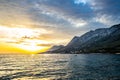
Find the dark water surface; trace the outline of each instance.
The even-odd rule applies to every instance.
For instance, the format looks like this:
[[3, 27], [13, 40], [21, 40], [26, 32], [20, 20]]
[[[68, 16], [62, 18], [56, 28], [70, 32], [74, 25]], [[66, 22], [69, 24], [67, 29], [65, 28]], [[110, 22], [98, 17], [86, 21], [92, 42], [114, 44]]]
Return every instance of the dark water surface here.
[[118, 54], [105, 54], [107, 55], [101, 54], [63, 54], [39, 54], [35, 55], [0, 55], [0, 80], [120, 80], [120, 55]]

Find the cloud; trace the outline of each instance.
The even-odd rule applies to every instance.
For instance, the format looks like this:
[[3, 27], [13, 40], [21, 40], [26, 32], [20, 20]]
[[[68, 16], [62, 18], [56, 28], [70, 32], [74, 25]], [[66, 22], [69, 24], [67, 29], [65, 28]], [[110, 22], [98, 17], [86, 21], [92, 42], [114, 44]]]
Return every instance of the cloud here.
[[41, 46], [46, 47], [52, 46], [54, 44], [37, 44], [37, 46]]
[[0, 41], [5, 42], [14, 43], [18, 43], [26, 41], [24, 40], [29, 40], [36, 39], [36, 37], [40, 36], [38, 35], [49, 33], [49, 31], [44, 30], [46, 29], [40, 29], [40, 27], [38, 31], [38, 29], [34, 29], [34, 30], [30, 28], [15, 28], [17, 27], [12, 28], [4, 26], [0, 26], [0, 30], [1, 36], [0, 37]]
[[74, 0], [74, 3], [80, 5], [78, 4], [82, 4], [84, 5], [88, 2], [85, 0]]
[[[77, 22], [82, 23], [84, 22], [82, 21], [86, 22], [83, 20], [87, 20], [92, 17], [93, 17], [94, 12], [93, 14], [91, 7], [90, 9], [89, 5], [85, 4], [87, 5], [75, 5], [73, 0], [66, 1], [58, 0], [50, 1], [52, 0], [47, 0], [43, 1], [36, 1], [35, 5], [34, 3], [35, 6], [32, 11], [32, 15], [33, 14], [35, 15], [39, 13], [39, 15], [37, 15], [37, 17], [34, 16], [34, 18], [38, 18], [40, 17], [40, 21], [43, 21], [44, 21], [44, 19], [47, 20], [45, 19], [46, 17], [49, 24], [49, 22], [53, 24], [55, 23], [67, 25], [74, 23], [79, 23]], [[43, 18], [42, 20], [41, 20], [41, 16]], [[35, 19], [38, 20], [39, 22], [39, 19]], [[62, 3], [62, 7], [61, 5]], [[75, 26], [74, 24], [73, 26]]]
[[[120, 17], [120, 11], [119, 13], [120, 9], [120, 6], [119, 8], [120, 2], [120, 0], [115, 1], [113, 0], [91, 0], [91, 2], [89, 3], [91, 6], [91, 7], [95, 12], [97, 18], [96, 19], [104, 24], [109, 25], [109, 26], [115, 24], [119, 23]], [[100, 18], [99, 20], [97, 19]]]
[[99, 16], [95, 18], [95, 21], [109, 26], [116, 24], [119, 22], [118, 19], [116, 19], [112, 16], [104, 14], [105, 15], [99, 15]]
[[115, 1], [113, 0], [91, 0], [91, 3], [90, 3], [93, 8], [94, 9], [99, 12], [104, 14], [108, 14], [112, 15], [115, 14], [119, 15], [120, 11], [119, 13], [120, 7], [119, 8], [120, 2], [120, 0]]
[[[73, 36], [78, 35], [80, 35], [92, 29], [111, 26], [111, 25], [119, 23], [120, 17], [120, 9], [119, 4], [120, 6], [120, 0], [74, 0], [21, 0], [0, 0], [0, 30], [1, 34], [0, 37], [0, 41], [5, 41], [5, 40], [11, 43], [16, 42], [14, 43], [21, 41], [21, 39], [27, 43], [26, 41], [36, 40], [44, 40], [48, 42], [50, 43], [48, 44], [61, 44], [59, 43], [66, 44]], [[23, 43], [25, 42], [20, 42]]]
[[23, 1], [17, 0], [0, 0], [0, 24], [2, 25], [14, 27], [17, 27], [13, 25], [25, 25], [23, 26], [27, 25], [27, 27], [29, 23], [31, 23], [30, 17], [27, 13], [27, 9], [28, 11], [30, 7], [29, 6], [31, 5], [27, 5], [26, 0], [21, 0]]

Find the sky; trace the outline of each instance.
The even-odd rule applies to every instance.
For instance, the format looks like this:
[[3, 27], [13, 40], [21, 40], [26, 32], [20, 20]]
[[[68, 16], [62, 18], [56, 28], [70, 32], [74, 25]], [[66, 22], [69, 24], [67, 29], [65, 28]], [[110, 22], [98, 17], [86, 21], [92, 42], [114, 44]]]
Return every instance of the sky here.
[[94, 30], [98, 28], [107, 28], [115, 24], [118, 24], [120, 20], [120, 0], [0, 0], [0, 49], [0, 53], [18, 53], [41, 52], [46, 50], [52, 46], [55, 45], [65, 45], [75, 36], [80, 36], [85, 33], [91, 30]]

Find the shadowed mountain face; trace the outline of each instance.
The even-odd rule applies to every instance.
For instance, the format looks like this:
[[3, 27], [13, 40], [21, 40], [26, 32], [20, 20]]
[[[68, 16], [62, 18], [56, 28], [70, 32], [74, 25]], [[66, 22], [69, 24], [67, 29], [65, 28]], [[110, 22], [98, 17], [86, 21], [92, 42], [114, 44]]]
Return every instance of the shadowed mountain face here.
[[103, 28], [97, 29], [94, 31], [90, 31], [86, 33], [80, 37], [75, 36], [64, 48], [53, 51], [54, 52], [63, 52], [67, 53], [71, 52], [76, 53], [85, 52], [83, 53], [92, 52], [99, 52], [112, 53], [116, 53], [120, 52], [120, 24], [116, 25], [115, 25], [109, 28]]
[[59, 46], [56, 45], [52, 47], [47, 51], [50, 52], [55, 51], [61, 49], [65, 47], [62, 45], [57, 45]]

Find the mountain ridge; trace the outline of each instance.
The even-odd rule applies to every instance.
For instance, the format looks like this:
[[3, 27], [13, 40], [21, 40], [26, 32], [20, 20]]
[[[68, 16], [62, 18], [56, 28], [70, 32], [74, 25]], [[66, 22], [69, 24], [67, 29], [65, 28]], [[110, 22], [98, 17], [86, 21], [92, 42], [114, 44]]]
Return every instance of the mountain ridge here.
[[74, 38], [65, 46], [56, 50], [52, 51], [53, 52], [57, 53], [61, 52], [66, 53], [103, 53], [101, 52], [108, 53], [119, 53], [120, 51], [120, 24], [116, 24], [118, 25], [113, 25], [112, 27], [108, 28], [101, 28], [94, 30], [92, 30], [86, 33], [79, 37], [79, 36], [72, 37]]

